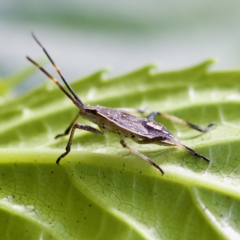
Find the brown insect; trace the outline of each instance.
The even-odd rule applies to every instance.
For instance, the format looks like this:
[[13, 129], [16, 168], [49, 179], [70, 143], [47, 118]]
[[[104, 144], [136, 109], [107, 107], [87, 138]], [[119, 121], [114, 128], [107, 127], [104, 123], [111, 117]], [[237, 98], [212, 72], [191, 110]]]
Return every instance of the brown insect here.
[[[156, 168], [164, 175], [164, 171], [153, 160], [131, 147], [125, 142], [125, 138], [130, 138], [138, 144], [155, 144], [169, 146], [177, 146], [187, 151], [197, 157], [209, 162], [210, 160], [206, 157], [196, 152], [192, 149], [180, 143], [178, 139], [171, 134], [162, 124], [154, 121], [154, 118], [158, 115], [201, 132], [206, 132], [215, 124], [213, 123], [208, 124], [207, 127], [203, 128], [187, 122], [177, 117], [159, 112], [152, 112], [147, 118], [143, 118], [132, 115], [127, 111], [122, 109], [115, 109], [99, 106], [85, 106], [84, 104], [64, 78], [58, 67], [54, 62], [46, 50], [32, 32], [32, 36], [42, 49], [54, 67], [69, 91], [65, 90], [59, 82], [36, 62], [27, 56], [27, 59], [35, 65], [59, 87], [80, 110], [79, 112], [65, 132], [56, 136], [55, 138], [63, 137], [71, 133], [64, 153], [57, 158], [56, 163], [59, 164], [60, 160], [68, 154], [71, 150], [72, 141], [76, 129], [79, 129], [102, 135], [107, 132], [113, 132], [119, 135], [121, 145], [129, 150], [133, 153], [149, 163]], [[99, 130], [90, 126], [77, 123], [77, 120], [80, 116], [99, 126]], [[137, 110], [135, 111], [142, 112]]]

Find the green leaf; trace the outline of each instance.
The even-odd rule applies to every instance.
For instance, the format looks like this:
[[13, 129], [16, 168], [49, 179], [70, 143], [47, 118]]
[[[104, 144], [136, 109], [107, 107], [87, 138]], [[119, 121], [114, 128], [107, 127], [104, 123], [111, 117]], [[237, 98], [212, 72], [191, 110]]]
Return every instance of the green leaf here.
[[[153, 167], [121, 147], [118, 136], [110, 133], [100, 136], [82, 131], [77, 131], [73, 143], [71, 153], [61, 160], [60, 165], [55, 164], [57, 157], [63, 152], [69, 137], [54, 140], [54, 137], [65, 130], [79, 111], [66, 96], [50, 81], [42, 87], [1, 105], [0, 118], [0, 154], [1, 158], [0, 179], [0, 231], [3, 239], [26, 239], [196, 239], [238, 239], [240, 230], [240, 197], [239, 193], [240, 173], [239, 157], [240, 123], [239, 111], [240, 99], [239, 71], [211, 72], [207, 68], [214, 62], [210, 60], [190, 68], [177, 71], [158, 73], [155, 65], [147, 66], [128, 74], [111, 79], [103, 78], [103, 70], [70, 84], [85, 104], [96, 105], [119, 108], [145, 108], [170, 113], [202, 127], [213, 121], [218, 124], [210, 131], [203, 134], [157, 117], [182, 143], [211, 159], [209, 164], [178, 148], [153, 145], [138, 145], [129, 140], [130, 145], [151, 158], [164, 169], [165, 173], [163, 176]], [[83, 123], [93, 125], [85, 120], [79, 120]]]
[[0, 104], [1, 104], [6, 100], [8, 99], [10, 94], [14, 87], [16, 85], [20, 83], [26, 79], [29, 76], [36, 70], [33, 66], [30, 67], [24, 70], [19, 72], [20, 73], [15, 74], [4, 79], [0, 77]]

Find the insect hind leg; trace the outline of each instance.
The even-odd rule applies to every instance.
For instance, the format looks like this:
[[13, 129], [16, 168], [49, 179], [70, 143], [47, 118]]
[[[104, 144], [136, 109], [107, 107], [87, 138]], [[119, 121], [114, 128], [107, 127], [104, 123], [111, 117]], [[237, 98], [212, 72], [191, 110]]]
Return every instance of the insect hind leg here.
[[153, 112], [146, 118], [149, 120], [155, 120], [153, 119], [157, 116], [160, 116], [166, 119], [170, 119], [169, 120], [185, 126], [196, 130], [201, 132], [205, 132], [209, 131], [212, 126], [217, 125], [213, 122], [209, 123], [205, 128], [203, 128], [194, 124], [188, 122], [175, 116], [160, 112], [155, 111], [157, 112]]
[[[187, 151], [193, 155], [206, 161], [209, 163], [210, 161], [208, 158], [198, 153], [194, 150], [193, 149], [188, 147], [184, 145], [179, 142], [168, 142], [169, 147], [170, 146], [174, 146], [179, 147]], [[135, 141], [139, 144], [144, 144], [155, 143], [157, 143], [153, 140], [143, 139], [145, 140], [141, 140]]]
[[210, 161], [211, 160], [206, 157], [198, 153], [194, 150], [182, 144], [177, 145], [190, 153], [195, 156], [204, 160], [209, 163]]

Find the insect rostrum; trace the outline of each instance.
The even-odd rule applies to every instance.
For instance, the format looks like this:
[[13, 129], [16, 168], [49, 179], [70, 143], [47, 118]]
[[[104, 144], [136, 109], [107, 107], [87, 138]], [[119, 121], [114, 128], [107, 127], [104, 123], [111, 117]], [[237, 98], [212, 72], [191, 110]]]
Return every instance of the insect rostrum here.
[[[207, 127], [203, 128], [187, 122], [174, 116], [159, 112], [153, 112], [146, 118], [135, 116], [126, 110], [109, 108], [101, 106], [85, 106], [65, 79], [60, 70], [41, 43], [40, 43], [33, 33], [33, 37], [42, 49], [60, 76], [69, 91], [65, 90], [59, 82], [36, 62], [27, 56], [27, 59], [35, 65], [58, 86], [79, 109], [79, 112], [65, 132], [56, 136], [58, 138], [70, 134], [70, 136], [66, 147], [66, 151], [58, 157], [56, 163], [59, 164], [60, 160], [68, 154], [71, 150], [72, 141], [76, 129], [79, 129], [102, 135], [107, 132], [113, 132], [119, 135], [120, 139], [120, 143], [122, 146], [149, 163], [156, 168], [164, 175], [164, 170], [149, 158], [135, 149], [131, 147], [125, 142], [125, 138], [130, 138], [138, 144], [155, 144], [169, 146], [177, 146], [187, 151], [197, 157], [209, 162], [210, 160], [206, 157], [196, 152], [192, 149], [180, 143], [178, 139], [171, 134], [163, 125], [155, 121], [154, 118], [158, 115], [201, 132], [207, 132], [215, 123], [210, 123]], [[77, 121], [80, 116], [97, 125], [100, 130], [90, 126], [77, 123]]]

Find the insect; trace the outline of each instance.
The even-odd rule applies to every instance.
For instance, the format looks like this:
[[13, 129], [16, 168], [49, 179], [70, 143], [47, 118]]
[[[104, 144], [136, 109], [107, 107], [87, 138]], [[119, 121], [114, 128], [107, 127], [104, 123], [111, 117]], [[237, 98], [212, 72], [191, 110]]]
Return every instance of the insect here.
[[[156, 164], [153, 160], [136, 150], [126, 143], [125, 138], [129, 138], [139, 144], [155, 144], [169, 146], [177, 146], [187, 151], [193, 155], [204, 160], [209, 163], [210, 161], [208, 158], [196, 152], [192, 149], [180, 143], [180, 141], [175, 137], [161, 124], [155, 121], [154, 118], [158, 115], [201, 132], [207, 132], [216, 123], [210, 123], [204, 129], [198, 126], [187, 122], [177, 117], [156, 111], [151, 113], [147, 118], [138, 117], [131, 114], [127, 110], [109, 108], [101, 106], [86, 106], [76, 94], [72, 88], [65, 79], [57, 65], [54, 62], [47, 51], [32, 32], [32, 35], [35, 40], [42, 49], [48, 58], [61, 78], [68, 90], [65, 90], [59, 82], [42, 67], [28, 56], [26, 58], [36, 66], [60, 88], [61, 90], [79, 109], [78, 113], [64, 133], [57, 135], [55, 138], [63, 137], [71, 133], [64, 153], [59, 156], [56, 161], [57, 165], [71, 150], [71, 146], [75, 131], [77, 129], [88, 131], [92, 133], [101, 135], [107, 132], [112, 132], [118, 134], [120, 138], [120, 144], [125, 148], [129, 150], [134, 154], [138, 156], [159, 170], [163, 176], [164, 172], [161, 167]], [[90, 126], [77, 123], [77, 121], [80, 116], [83, 118], [88, 120], [98, 126], [100, 130]]]

